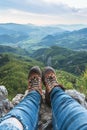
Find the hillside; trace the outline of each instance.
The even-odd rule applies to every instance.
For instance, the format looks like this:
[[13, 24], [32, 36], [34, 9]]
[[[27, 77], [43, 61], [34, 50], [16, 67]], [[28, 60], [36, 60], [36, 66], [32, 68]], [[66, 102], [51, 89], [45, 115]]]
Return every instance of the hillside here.
[[40, 65], [42, 68], [43, 64], [41, 63], [36, 61], [31, 58], [24, 57], [17, 55], [19, 56], [15, 55], [5, 54], [0, 54], [0, 85], [5, 85], [7, 88], [10, 96], [12, 96], [16, 95], [16, 94], [21, 92], [22, 93], [26, 90], [27, 86], [27, 79], [29, 70], [32, 66], [36, 65]]
[[[29, 70], [32, 66], [38, 65], [42, 70], [46, 63], [44, 65], [41, 61], [42, 61], [38, 56], [39, 59], [35, 60], [29, 57], [24, 57], [16, 54], [16, 55], [8, 53], [9, 54], [2, 53], [4, 54], [0, 54], [0, 85], [5, 85], [9, 93], [9, 98], [15, 97], [14, 96], [18, 93], [24, 93], [25, 89], [26, 90], [28, 83], [27, 79]], [[75, 70], [76, 66], [79, 65], [79, 69], [81, 66], [82, 65], [86, 67], [86, 63], [87, 63], [85, 60], [87, 59], [85, 57], [81, 59], [78, 58], [78, 63], [75, 60], [75, 65], [67, 65], [60, 63], [60, 59], [63, 58], [65, 63], [67, 57], [65, 57], [71, 53], [71, 57], [72, 55], [72, 51], [68, 50], [66, 53], [65, 51], [65, 47], [64, 49], [61, 48], [59, 53], [61, 54], [62, 50], [63, 51], [65, 52], [64, 55], [63, 56], [59, 55], [59, 57], [56, 57], [55, 52], [56, 51], [53, 51], [55, 47], [53, 47], [51, 48], [50, 47], [50, 51], [44, 49], [45, 53], [45, 55], [47, 51], [48, 55], [51, 53], [51, 49], [54, 53], [54, 56], [51, 55], [53, 59], [54, 57], [58, 58], [58, 65], [62, 65], [61, 69], [59, 66], [54, 66], [52, 65], [55, 65], [55, 60], [52, 62], [51, 60], [52, 66], [57, 69], [56, 70], [57, 78], [59, 83], [64, 85], [65, 88], [70, 89], [74, 88], [81, 92], [85, 93], [87, 96], [87, 68], [86, 71], [85, 69], [83, 74], [83, 72], [81, 73], [81, 69], [80, 72], [80, 73], [76, 73]], [[41, 57], [41, 52], [39, 52], [39, 53]], [[79, 74], [80, 74], [80, 76], [76, 76]], [[82, 67], [82, 71], [83, 71], [84, 67], [83, 69]], [[40, 63], [39, 61], [37, 60], [40, 60]], [[62, 71], [65, 70], [67, 71]], [[70, 71], [72, 70], [73, 72]], [[58, 51], [58, 48], [57, 49]], [[76, 52], [77, 57], [77, 54]]]
[[13, 47], [0, 45], [0, 53], [11, 53], [21, 55], [25, 55], [29, 56], [31, 54], [29, 52], [24, 49], [23, 49], [19, 47]]
[[56, 69], [58, 69], [63, 70], [76, 75], [80, 75], [81, 73], [85, 71], [87, 64], [87, 52], [81, 52], [73, 51], [68, 49], [55, 46], [51, 46], [53, 47], [42, 49], [40, 49], [35, 52], [34, 52], [32, 56], [37, 60], [42, 62], [46, 65], [48, 65], [52, 66]]
[[[18, 93], [22, 93], [26, 90], [28, 82], [27, 79], [29, 70], [32, 66], [36, 65], [41, 66], [39, 67], [43, 70], [44, 65], [40, 62], [36, 61], [31, 58], [23, 57], [16, 55], [4, 54], [0, 54], [0, 64], [1, 62], [0, 67], [0, 85], [5, 85], [8, 91], [10, 96], [9, 98], [15, 97], [14, 96]], [[69, 73], [64, 71], [56, 70], [57, 77], [60, 84], [63, 84], [66, 88], [70, 89], [68, 88], [75, 88], [77, 85], [77, 79], [79, 78]]]
[[56, 69], [63, 70], [76, 75], [79, 75], [83, 73], [87, 67], [87, 52], [81, 51], [73, 51], [69, 49], [64, 48], [56, 46], [53, 46], [49, 48], [43, 48], [33, 52], [32, 54], [31, 51], [27, 51], [24, 49], [19, 48], [21, 47], [17, 48], [19, 47], [2, 46], [1, 44], [0, 49], [0, 53], [2, 54], [6, 53], [10, 55], [11, 55], [15, 54], [20, 56], [20, 57], [24, 56], [28, 57], [30, 56], [34, 59], [41, 62], [46, 66], [48, 65], [52, 66]]
[[81, 29], [76, 31], [69, 32], [67, 31], [61, 34], [49, 35], [43, 38], [41, 42], [37, 44], [39, 45], [42, 46], [40, 45], [45, 46], [47, 45], [47, 47], [52, 46], [58, 46], [68, 48], [75, 50], [87, 50], [87, 28], [83, 28], [85, 29]]
[[24, 49], [23, 49], [19, 47], [13, 47], [2, 45], [0, 45], [0, 53], [12, 53], [24, 56], [25, 54], [25, 56], [29, 56], [31, 54], [29, 52]]
[[[14, 34], [9, 34], [11, 35], [7, 34], [4, 34], [0, 35], [0, 43], [2, 44], [11, 43], [9, 44], [13, 43], [14, 44], [21, 41], [26, 40], [29, 36], [22, 33], [20, 34], [21, 33], [18, 33]], [[15, 44], [15, 46], [16, 46], [16, 45]]]

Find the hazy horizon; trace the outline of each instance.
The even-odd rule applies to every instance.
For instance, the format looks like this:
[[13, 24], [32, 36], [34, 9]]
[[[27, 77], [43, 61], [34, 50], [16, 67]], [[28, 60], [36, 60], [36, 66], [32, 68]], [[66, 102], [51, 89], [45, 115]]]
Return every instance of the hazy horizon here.
[[82, 26], [81, 25], [87, 26], [87, 24], [73, 23], [75, 24], [43, 24], [39, 25], [41, 24], [37, 25], [39, 24], [27, 23], [22, 23], [10, 22], [2, 22], [4, 23], [0, 23], [1, 24], [16, 24], [23, 25], [27, 25], [40, 26], [76, 26], [74, 25], [78, 26]]

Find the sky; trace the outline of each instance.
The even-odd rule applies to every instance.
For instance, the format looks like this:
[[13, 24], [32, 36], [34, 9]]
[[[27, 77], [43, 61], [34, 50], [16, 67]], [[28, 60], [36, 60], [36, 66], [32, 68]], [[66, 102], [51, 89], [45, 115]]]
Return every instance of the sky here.
[[25, 24], [29, 23], [39, 25], [44, 25], [61, 24], [87, 24], [87, 0], [0, 0], [0, 23], [16, 23]]

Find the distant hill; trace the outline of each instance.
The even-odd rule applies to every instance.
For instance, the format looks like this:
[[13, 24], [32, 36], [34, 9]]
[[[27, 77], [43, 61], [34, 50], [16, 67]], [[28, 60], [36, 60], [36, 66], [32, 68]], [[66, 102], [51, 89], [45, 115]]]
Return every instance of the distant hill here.
[[77, 31], [68, 32], [68, 31], [61, 34], [49, 35], [43, 38], [42, 40], [38, 45], [46, 46], [47, 44], [47, 47], [52, 46], [56, 46], [54, 45], [59, 46], [72, 49], [75, 50], [87, 50], [87, 28], [82, 29]]
[[19, 24], [11, 23], [8, 23], [4, 24], [0, 24], [0, 44], [8, 45], [9, 44], [13, 44], [14, 47], [15, 43], [17, 45], [24, 46], [22, 47], [26, 48], [31, 46], [27, 44], [36, 43], [39, 41], [44, 37], [47, 35], [57, 33], [61, 33], [65, 31], [65, 30], [62, 29], [58, 27], [44, 26], [37, 26], [30, 24]]
[[58, 27], [68, 31], [81, 30], [79, 29], [87, 28], [87, 24], [72, 24], [68, 25], [64, 24], [66, 25], [62, 24], [57, 24], [59, 25], [55, 25]]
[[2, 45], [0, 45], [0, 53], [10, 53], [17, 54], [23, 56], [29, 56], [31, 54], [29, 52], [24, 49], [23, 49], [19, 47], [13, 47]]
[[22, 25], [18, 24], [9, 23], [5, 24], [0, 24], [0, 44], [5, 44], [6, 45], [13, 44], [14, 45], [18, 43], [19, 42], [23, 42], [21, 41], [26, 40], [30, 37], [29, 36], [27, 32], [30, 30], [27, 28], [27, 26]]
[[15, 43], [16, 45], [16, 43], [21, 41], [22, 42], [24, 40], [28, 39], [29, 36], [25, 34], [19, 33], [12, 34], [14, 33], [10, 34], [8, 34], [4, 33], [6, 34], [1, 34], [0, 37], [0, 44], [5, 44], [9, 45], [10, 42], [10, 44], [14, 44], [16, 47]]
[[[32, 51], [32, 50], [36, 50], [42, 48], [44, 48], [52, 46], [59, 46], [72, 49], [75, 50], [87, 50], [87, 25], [60, 25], [42, 26], [38, 26], [30, 24], [22, 24], [8, 23], [6, 24], [0, 24], [0, 45], [15, 46], [21, 47]], [[83, 28], [84, 27], [86, 28]], [[79, 29], [81, 30], [78, 30]]]
[[33, 25], [29, 24], [30, 25], [25, 24], [21, 24], [11, 23], [7, 23], [3, 24], [0, 24], [0, 28], [3, 28], [3, 30], [4, 28], [3, 32], [1, 31], [0, 32], [0, 33], [4, 33], [2, 32], [6, 33], [5, 32], [4, 30], [6, 29], [7, 31], [8, 29], [8, 33], [10, 33], [14, 32], [12, 33], [17, 32], [25, 32], [26, 33], [30, 31], [29, 28], [30, 28], [31, 30]]
[[5, 28], [1, 26], [0, 27], [0, 35], [7, 34], [13, 33], [12, 32], [12, 30]]
[[40, 49], [35, 52], [34, 52], [32, 56], [37, 60], [42, 62], [46, 65], [48, 65], [52, 66], [56, 69], [58, 69], [66, 71], [74, 74], [79, 75], [83, 72], [84, 72], [87, 66], [87, 52], [81, 52], [73, 51], [68, 49], [55, 46], [53, 46], [49, 48]]
[[48, 34], [52, 34], [57, 32], [61, 32], [65, 31], [65, 30], [55, 26], [38, 26], [31, 24], [21, 24], [11, 23], [8, 23], [4, 24], [0, 24], [0, 28], [2, 28], [2, 30], [0, 32], [2, 35], [4, 31], [5, 34], [5, 29], [9, 31], [20, 32], [28, 33], [28, 34], [32, 32], [34, 32], [34, 31], [39, 33], [39, 31], [43, 33], [44, 35], [44, 33]]

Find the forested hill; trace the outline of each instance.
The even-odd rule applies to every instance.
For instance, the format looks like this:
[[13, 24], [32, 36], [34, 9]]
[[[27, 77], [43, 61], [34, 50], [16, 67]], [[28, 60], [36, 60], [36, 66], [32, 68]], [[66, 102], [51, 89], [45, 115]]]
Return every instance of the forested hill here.
[[30, 53], [30, 52], [25, 50], [25, 49], [14, 47], [4, 46], [1, 45], [0, 48], [0, 53], [6, 53], [10, 55], [15, 54], [20, 56], [21, 57], [25, 56], [25, 57], [29, 58], [27, 57], [32, 57], [33, 59], [38, 61], [42, 63], [46, 66], [47, 65], [49, 65], [55, 68], [56, 69], [63, 70], [76, 75], [79, 75], [85, 71], [87, 67], [87, 52], [85, 51], [75, 51], [68, 49], [56, 46], [54, 46], [47, 48], [43, 48], [33, 52], [34, 53]]
[[40, 41], [39, 45], [43, 45], [48, 47], [51, 46], [56, 45], [54, 46], [59, 46], [72, 49], [75, 50], [87, 50], [87, 28], [83, 28], [85, 29], [81, 29], [76, 31], [69, 32], [67, 31], [61, 34], [49, 35], [43, 38], [41, 42]]
[[5, 85], [8, 90], [10, 98], [11, 97], [12, 97], [16, 95], [18, 93], [22, 93], [27, 89], [28, 83], [28, 73], [31, 67], [36, 65], [41, 67], [45, 66], [43, 64], [29, 57], [29, 56], [27, 57], [23, 56], [25, 57], [16, 54], [16, 55], [11, 53], [11, 54], [9, 53], [7, 54], [3, 53], [5, 54], [0, 54], [0, 85]]
[[0, 53], [11, 53], [20, 55], [25, 56], [29, 56], [31, 54], [25, 49], [20, 48], [22, 47], [16, 47], [12, 46], [14, 47], [10, 46], [0, 45]]
[[87, 67], [87, 52], [83, 51], [79, 52], [70, 50], [70, 49], [63, 48], [55, 46], [53, 46], [49, 48], [40, 49], [33, 53], [33, 58], [42, 62], [46, 65], [48, 65], [52, 66], [56, 69], [61, 69], [68, 72], [78, 75], [85, 71], [85, 70]]

